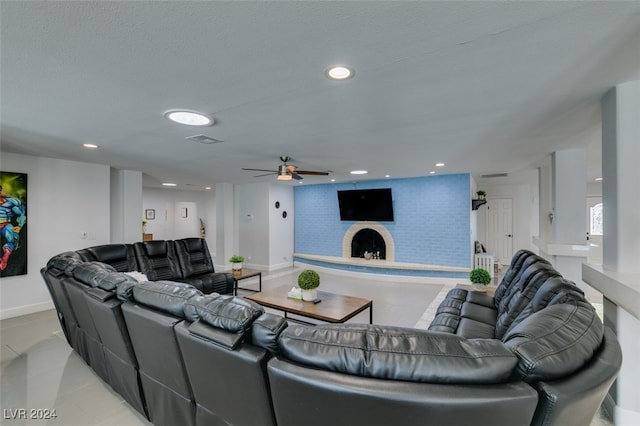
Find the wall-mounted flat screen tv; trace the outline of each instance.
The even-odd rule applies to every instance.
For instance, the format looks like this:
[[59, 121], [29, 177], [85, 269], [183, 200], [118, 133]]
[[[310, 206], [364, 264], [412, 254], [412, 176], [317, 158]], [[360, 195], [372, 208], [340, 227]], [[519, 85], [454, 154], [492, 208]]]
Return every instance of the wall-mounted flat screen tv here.
[[394, 219], [391, 188], [383, 188], [379, 189], [347, 190], [341, 190], [337, 191], [340, 215], [340, 219], [344, 221], [393, 221]]

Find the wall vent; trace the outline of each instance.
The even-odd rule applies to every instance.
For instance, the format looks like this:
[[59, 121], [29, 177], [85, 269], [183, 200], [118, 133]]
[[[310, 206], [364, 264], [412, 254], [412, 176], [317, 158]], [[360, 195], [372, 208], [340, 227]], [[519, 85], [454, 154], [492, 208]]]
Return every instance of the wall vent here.
[[193, 135], [195, 136], [186, 137], [186, 139], [192, 141], [197, 142], [203, 144], [210, 144], [221, 143], [225, 141], [216, 139], [203, 135]]
[[483, 178], [490, 178], [507, 177], [508, 175], [508, 173], [497, 173], [493, 174], [486, 174], [480, 176]]

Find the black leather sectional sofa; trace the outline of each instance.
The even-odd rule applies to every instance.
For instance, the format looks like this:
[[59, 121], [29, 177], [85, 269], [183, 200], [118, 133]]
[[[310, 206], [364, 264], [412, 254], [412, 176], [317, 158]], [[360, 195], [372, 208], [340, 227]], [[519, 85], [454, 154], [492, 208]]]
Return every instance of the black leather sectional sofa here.
[[54, 256], [42, 271], [69, 342], [95, 372], [134, 408], [156, 425], [526, 425], [588, 425], [615, 379], [621, 364], [621, 351], [614, 334], [602, 324], [578, 287], [561, 277], [547, 261], [528, 251], [517, 252], [494, 297], [457, 288], [449, 293], [428, 330], [364, 324], [347, 324], [312, 326], [289, 323], [281, 316], [267, 313], [260, 306], [242, 298], [214, 293], [206, 295], [195, 285], [155, 276], [156, 281], [137, 282], [121, 270], [133, 267], [122, 256], [116, 265], [88, 257], [95, 247]]

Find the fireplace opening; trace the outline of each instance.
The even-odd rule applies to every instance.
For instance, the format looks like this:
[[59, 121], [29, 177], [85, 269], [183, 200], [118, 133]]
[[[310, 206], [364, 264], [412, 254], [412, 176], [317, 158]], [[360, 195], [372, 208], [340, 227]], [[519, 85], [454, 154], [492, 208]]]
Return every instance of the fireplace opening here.
[[351, 257], [365, 258], [365, 252], [373, 253], [375, 258], [386, 259], [386, 246], [385, 241], [381, 234], [374, 230], [369, 228], [365, 228], [358, 231], [354, 236], [351, 243]]

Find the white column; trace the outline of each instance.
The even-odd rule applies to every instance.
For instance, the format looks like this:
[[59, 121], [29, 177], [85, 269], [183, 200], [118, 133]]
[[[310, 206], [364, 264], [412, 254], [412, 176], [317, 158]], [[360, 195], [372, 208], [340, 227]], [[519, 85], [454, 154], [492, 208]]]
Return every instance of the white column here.
[[138, 171], [111, 169], [110, 190], [111, 194], [110, 201], [110, 210], [111, 218], [110, 222], [111, 232], [111, 243], [130, 243], [142, 240], [142, 226], [143, 212], [142, 205], [142, 173]]
[[216, 185], [216, 253], [214, 263], [218, 270], [230, 269], [231, 265], [228, 261], [233, 254], [234, 244], [234, 240], [236, 233], [235, 214], [234, 185], [229, 183], [220, 183]]
[[[568, 149], [554, 152], [551, 159], [551, 199], [553, 216], [551, 220], [551, 241], [539, 248], [550, 258], [555, 268], [566, 278], [574, 282], [583, 289], [587, 289], [581, 278], [582, 264], [587, 261], [588, 247], [586, 239], [587, 225], [586, 207], [586, 151], [582, 149]], [[541, 221], [550, 219], [548, 215], [541, 217]]]
[[[603, 265], [604, 275], [613, 276], [624, 275], [625, 279], [616, 281], [617, 288], [612, 291], [629, 290], [638, 294], [640, 289], [640, 169], [637, 165], [640, 160], [640, 80], [621, 84], [608, 92], [602, 99], [603, 204], [604, 208]], [[610, 393], [615, 403], [614, 418], [616, 425], [640, 425], [640, 393], [637, 388], [640, 381], [640, 346], [638, 338], [640, 334], [640, 307], [626, 305], [629, 297], [616, 301], [616, 294], [605, 294], [605, 323], [614, 329], [620, 341], [623, 354], [623, 365], [614, 389]]]

